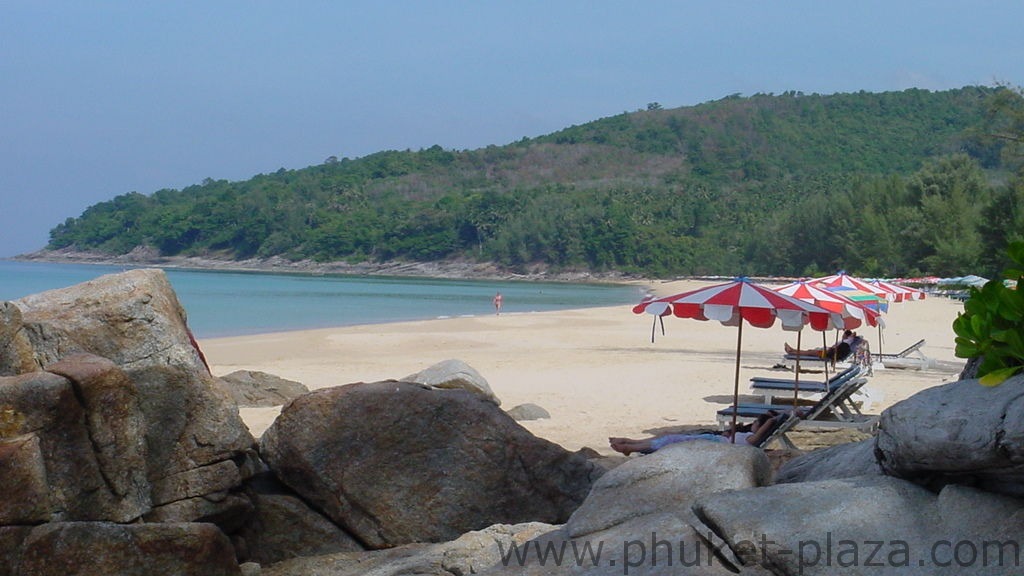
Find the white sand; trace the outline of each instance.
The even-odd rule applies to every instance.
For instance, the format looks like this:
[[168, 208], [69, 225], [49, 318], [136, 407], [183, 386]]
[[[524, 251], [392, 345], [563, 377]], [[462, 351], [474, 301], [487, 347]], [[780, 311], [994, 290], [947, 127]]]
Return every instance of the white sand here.
[[[549, 410], [552, 419], [522, 423], [532, 432], [572, 450], [587, 446], [609, 455], [608, 436], [641, 436], [660, 428], [685, 424], [713, 424], [716, 410], [732, 403], [737, 330], [720, 324], [668, 317], [664, 319], [666, 334], [651, 342], [652, 315], [635, 315], [629, 306], [538, 313], [508, 314], [338, 328], [203, 340], [199, 342], [216, 376], [242, 369], [262, 371], [300, 382], [313, 389], [364, 381], [368, 382], [406, 377], [442, 360], [457, 358], [469, 364], [486, 378], [505, 409], [530, 402]], [[923, 351], [939, 365], [928, 370], [876, 370], [867, 387], [881, 401], [870, 407], [872, 414], [922, 389], [955, 379], [964, 361], [956, 358], [951, 324], [963, 304], [943, 298], [892, 304], [885, 318], [884, 352], [897, 352], [922, 338], [928, 339]], [[744, 327], [739, 391], [749, 393], [747, 379], [756, 375], [793, 376], [771, 368], [782, 359], [783, 342], [796, 343], [796, 333], [784, 332], [778, 324], [769, 330]], [[273, 422], [280, 409], [241, 409], [242, 416], [257, 437]], [[698, 287], [700, 283], [684, 281], [651, 285], [656, 294], [667, 295]], [[805, 347], [821, 344], [821, 334], [807, 330], [802, 334]], [[869, 339], [873, 351], [878, 351], [878, 331], [867, 327], [859, 331]]]

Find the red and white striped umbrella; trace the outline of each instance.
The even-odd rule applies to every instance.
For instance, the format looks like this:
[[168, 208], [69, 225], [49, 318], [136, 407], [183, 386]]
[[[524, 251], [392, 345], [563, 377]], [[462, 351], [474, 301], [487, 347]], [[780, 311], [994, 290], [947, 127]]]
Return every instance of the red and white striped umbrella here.
[[879, 313], [844, 296], [839, 292], [829, 291], [807, 280], [801, 280], [779, 287], [775, 288], [776, 291], [813, 304], [842, 316], [844, 329], [855, 329], [866, 323], [873, 327], [878, 326], [880, 319]]
[[[836, 291], [828, 290], [807, 280], [800, 280], [774, 289], [793, 297], [809, 302], [838, 314], [843, 318], [843, 329], [853, 330], [865, 323], [873, 327], [879, 327], [879, 334], [883, 325], [880, 312], [872, 309], [843, 295], [843, 291]], [[796, 372], [798, 381], [800, 370], [800, 359], [799, 354], [796, 359]], [[822, 343], [823, 349], [827, 348], [824, 331], [822, 334]], [[798, 383], [794, 390], [794, 401], [796, 400], [798, 392]], [[825, 368], [826, 380], [828, 379], [828, 366], [826, 362]], [[797, 348], [801, 348], [798, 342]]]
[[[907, 288], [900, 287], [879, 281], [867, 281], [847, 275], [843, 270], [837, 274], [829, 277], [816, 280], [831, 289], [842, 288], [848, 288], [870, 293], [890, 302], [901, 302], [915, 296], [919, 299], [924, 297], [924, 293]], [[878, 353], [882, 354], [882, 332], [880, 326]], [[910, 291], [920, 294], [911, 296]]]
[[741, 319], [757, 328], [768, 328], [774, 325], [776, 318], [780, 321], [784, 330], [797, 331], [809, 324], [815, 331], [842, 327], [842, 320], [828, 310], [802, 300], [788, 296], [744, 278], [739, 278], [733, 281], [657, 299], [645, 300], [633, 308], [634, 314], [646, 313], [658, 316], [674, 315], [681, 318], [690, 318], [700, 320], [716, 320], [727, 326], [739, 326]]
[[632, 309], [637, 314], [648, 313], [660, 318], [670, 313], [678, 317], [700, 320], [715, 320], [727, 326], [738, 327], [734, 388], [733, 417], [732, 425], [735, 430], [738, 407], [740, 365], [743, 321], [759, 328], [768, 328], [775, 324], [776, 318], [780, 321], [784, 330], [797, 331], [808, 325], [813, 329], [821, 331], [842, 326], [842, 317], [825, 309], [754, 283], [745, 278], [738, 278], [734, 281], [706, 287], [663, 298], [642, 301]]
[[897, 303], [912, 300], [920, 300], [925, 298], [925, 294], [923, 291], [881, 280], [875, 279], [869, 281], [869, 284], [885, 291], [888, 299]]
[[811, 280], [810, 282], [823, 285], [827, 288], [835, 288], [839, 287], [858, 290], [879, 296], [881, 298], [886, 298], [888, 294], [885, 290], [873, 285], [866, 281], [849, 275], [845, 271], [841, 271], [834, 275]]

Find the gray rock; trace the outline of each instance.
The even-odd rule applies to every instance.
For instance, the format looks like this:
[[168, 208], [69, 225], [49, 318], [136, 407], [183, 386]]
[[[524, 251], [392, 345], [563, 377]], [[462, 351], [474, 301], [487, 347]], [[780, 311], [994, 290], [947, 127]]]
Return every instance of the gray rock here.
[[266, 407], [283, 405], [297, 397], [309, 392], [308, 388], [301, 383], [284, 379], [274, 375], [257, 371], [239, 370], [223, 376], [218, 379], [225, 385], [239, 407]]
[[1018, 375], [994, 387], [981, 386], [976, 380], [964, 380], [924, 390], [884, 411], [881, 418], [877, 444], [880, 465], [887, 474], [917, 482], [937, 490], [949, 483], [967, 484], [991, 491], [1017, 496], [1024, 496], [1024, 375]]
[[262, 474], [247, 484], [247, 494], [254, 505], [255, 512], [250, 520], [235, 536], [236, 548], [240, 557], [266, 565], [297, 557], [325, 555], [342, 552], [356, 552], [364, 549], [355, 539], [273, 479], [271, 474]]
[[471, 392], [500, 406], [501, 402], [492, 391], [486, 379], [473, 368], [460, 360], [450, 359], [438, 363], [417, 373], [404, 377], [402, 381], [418, 383], [438, 389], [461, 389]]
[[408, 382], [385, 381], [319, 389], [290, 403], [262, 437], [261, 454], [280, 480], [371, 549], [413, 542], [443, 541], [497, 523], [564, 522], [583, 500], [602, 470], [581, 456], [532, 435], [493, 404], [463, 390], [434, 390]]
[[682, 518], [689, 517], [691, 505], [699, 498], [718, 491], [741, 489], [770, 484], [771, 467], [763, 451], [752, 447], [695, 441], [669, 445], [653, 454], [630, 460], [606, 473], [595, 483], [585, 501], [572, 515], [566, 524], [566, 533], [573, 538], [601, 531], [636, 517], [665, 512], [674, 512]]
[[[108, 359], [125, 372], [138, 390], [139, 401], [150, 429], [159, 429], [162, 437], [176, 444], [181, 440], [190, 445], [189, 459], [200, 465], [234, 457], [253, 446], [254, 442], [227, 393], [210, 374], [201, 351], [187, 326], [184, 312], [163, 270], [141, 269], [101, 277], [78, 285], [28, 296], [12, 303], [20, 309], [22, 330], [31, 346], [31, 354], [37, 367], [48, 366], [74, 354], [87, 353]], [[150, 438], [150, 458], [173, 458], [166, 452], [176, 450], [168, 446], [155, 446]], [[192, 467], [192, 463], [178, 463], [173, 473]]]
[[35, 524], [50, 520], [53, 509], [44, 460], [38, 435], [31, 433], [8, 439], [0, 439], [0, 483], [5, 489], [0, 501], [0, 525]]
[[[513, 545], [519, 546], [543, 533], [554, 530], [554, 526], [541, 523], [526, 523], [515, 525], [494, 525], [479, 531], [469, 532], [450, 542], [432, 544], [416, 543], [378, 551], [340, 553], [313, 557], [294, 558], [264, 567], [261, 576], [390, 576], [411, 575], [456, 576], [487, 573], [489, 568], [501, 565], [503, 552], [509, 551]], [[521, 574], [520, 568], [514, 564], [510, 574]]]
[[239, 416], [237, 406], [209, 372], [202, 355], [185, 322], [184, 312], [162, 270], [136, 270], [102, 277], [84, 284], [37, 294], [0, 306], [0, 345], [7, 346], [0, 356], [0, 373], [17, 373], [16, 386], [0, 388], [0, 405], [10, 412], [7, 424], [0, 413], [0, 438], [38, 430], [40, 448], [46, 464], [47, 481], [53, 485], [51, 507], [56, 511], [53, 520], [97, 520], [130, 521], [141, 516], [182, 521], [215, 519], [226, 526], [239, 522], [252, 506], [238, 496], [242, 482], [255, 468], [255, 442]]
[[36, 364], [41, 367], [54, 363], [66, 356], [78, 353], [90, 353], [110, 360], [127, 372], [154, 365], [188, 366], [192, 371], [206, 371], [205, 362], [186, 325], [185, 313], [163, 271], [155, 269], [140, 269], [105, 276], [77, 285], [27, 296], [13, 302], [21, 311], [24, 332], [31, 343]]
[[21, 576], [18, 572], [18, 567], [20, 563], [23, 544], [33, 529], [32, 525], [12, 526], [4, 526], [0, 525], [0, 576]]
[[140, 524], [128, 525], [94, 522], [50, 523], [33, 528], [22, 543], [17, 565], [11, 573], [20, 575], [47, 576], [64, 576], [71, 574], [86, 576], [102, 576], [114, 574], [122, 576], [150, 576], [154, 574], [188, 574], [210, 576], [238, 576], [240, 572], [229, 539], [213, 524]]
[[969, 539], [977, 542], [988, 539], [1004, 539], [1011, 538], [1019, 542], [1024, 542], [1024, 499], [991, 493], [960, 485], [951, 484], [944, 487], [939, 494], [936, 506], [946, 532], [946, 539], [952, 542]]
[[[116, 414], [127, 415], [120, 407], [113, 406], [105, 419], [88, 417], [71, 380], [49, 372], [32, 372], [14, 377], [0, 377], [0, 405], [4, 411], [0, 437], [11, 439], [31, 435], [37, 448], [24, 446], [4, 459], [4, 466], [13, 477], [31, 478], [36, 490], [46, 489], [47, 494], [38, 505], [47, 505], [47, 520], [104, 520], [127, 522], [139, 518], [150, 506], [148, 485], [144, 482], [146, 467], [141, 444], [144, 436], [126, 437], [117, 432], [107, 436], [102, 430], [99, 435], [107, 444], [94, 444], [91, 434], [90, 421], [108, 432], [133, 426], [118, 424]], [[6, 490], [0, 493], [0, 500], [17, 497]], [[118, 445], [125, 450], [123, 461], [117, 461]], [[18, 502], [6, 502], [3, 507], [18, 506]]]
[[874, 574], [937, 574], [935, 565], [921, 565], [917, 561], [926, 560], [941, 520], [935, 508], [936, 495], [910, 482], [883, 476], [867, 476], [834, 480], [778, 485], [709, 495], [695, 505], [694, 512], [725, 545], [732, 554], [746, 565], [759, 565], [778, 574], [831, 575], [839, 573]]
[[477, 572], [484, 575], [538, 575], [585, 574], [589, 576], [620, 576], [624, 574], [658, 576], [672, 575], [689, 576], [728, 576], [739, 574], [746, 576], [767, 576], [771, 573], [757, 566], [743, 567], [733, 559], [722, 556], [706, 539], [708, 535], [699, 533], [683, 515], [673, 512], [663, 512], [630, 519], [607, 530], [571, 539], [564, 529], [550, 531], [518, 546], [517, 550], [506, 549], [505, 557], [490, 568]]
[[[254, 453], [255, 441], [238, 415], [237, 407], [220, 385], [216, 384], [211, 376], [194, 373], [175, 366], [158, 366], [130, 374], [139, 391], [139, 401], [150, 433], [147, 438], [150, 478], [153, 483], [173, 482], [181, 474], [193, 469], [229, 460], [243, 468]], [[183, 493], [170, 499], [189, 497]]]
[[1020, 573], [1024, 557], [1021, 553], [1021, 544], [1024, 540], [1024, 500], [1003, 495], [990, 493], [960, 485], [951, 484], [942, 489], [935, 505], [942, 522], [931, 531], [930, 541], [934, 547], [930, 552], [936, 563], [940, 563], [944, 573], [1000, 576]]
[[209, 493], [199, 496], [182, 499], [156, 507], [142, 517], [145, 522], [156, 523], [176, 523], [195, 522], [215, 524], [226, 532], [233, 532], [241, 528], [252, 515], [254, 508], [250, 500], [241, 493], [223, 491], [225, 492]]
[[147, 429], [139, 403], [137, 390], [126, 374], [111, 361], [91, 354], [67, 355], [60, 361], [46, 367], [47, 371], [67, 378], [72, 384], [76, 397], [81, 404], [85, 417], [84, 422], [94, 455], [107, 487], [115, 498], [124, 503], [127, 508], [120, 521], [130, 520], [142, 514], [150, 505], [150, 485], [147, 479]]
[[161, 478], [159, 483], [155, 484], [152, 489], [154, 503], [158, 505], [166, 504], [178, 500], [227, 491], [240, 485], [242, 480], [239, 468], [235, 463], [229, 460], [224, 460], [208, 465], [194, 468]]
[[0, 302], [0, 376], [12, 376], [41, 369], [32, 354], [32, 347], [24, 330], [24, 323], [20, 309], [13, 302]]
[[551, 418], [550, 413], [543, 408], [535, 404], [527, 403], [515, 406], [507, 411], [510, 417], [518, 421], [527, 421]]
[[800, 455], [784, 463], [775, 474], [774, 483], [783, 483], [804, 482], [883, 474], [875, 456], [875, 438], [820, 449]]

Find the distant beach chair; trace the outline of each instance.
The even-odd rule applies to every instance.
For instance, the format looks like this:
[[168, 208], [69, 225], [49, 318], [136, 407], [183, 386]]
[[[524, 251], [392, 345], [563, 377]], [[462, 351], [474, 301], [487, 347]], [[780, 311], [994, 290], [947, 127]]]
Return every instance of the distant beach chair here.
[[875, 354], [874, 358], [880, 362], [886, 368], [911, 369], [919, 370], [928, 368], [934, 365], [935, 361], [924, 354], [921, 349], [925, 343], [925, 339], [922, 339], [900, 352], [895, 354]]
[[875, 356], [882, 359], [889, 358], [897, 358], [906, 357], [913, 353], [917, 353], [923, 355], [920, 350], [926, 342], [926, 339], [922, 339], [898, 353], [892, 354], [876, 354]]

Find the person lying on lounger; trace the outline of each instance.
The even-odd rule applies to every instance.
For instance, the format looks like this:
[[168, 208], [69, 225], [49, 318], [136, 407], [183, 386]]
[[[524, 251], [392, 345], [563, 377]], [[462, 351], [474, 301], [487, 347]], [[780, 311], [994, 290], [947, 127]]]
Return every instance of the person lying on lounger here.
[[690, 441], [710, 441], [724, 443], [732, 443], [735, 435], [735, 444], [759, 447], [783, 420], [791, 414], [801, 415], [796, 411], [785, 413], [770, 411], [768, 413], [758, 416], [757, 420], [749, 425], [738, 425], [735, 431], [714, 432], [697, 434], [666, 434], [648, 438], [640, 439], [619, 438], [613, 437], [609, 439], [610, 446], [614, 450], [628, 456], [634, 452], [649, 454], [671, 444]]
[[834, 363], [846, 359], [851, 353], [860, 338], [856, 333], [850, 330], [846, 330], [843, 335], [843, 339], [835, 345], [827, 348], [822, 348], [806, 349], [802, 350], [791, 347], [788, 343], [783, 344], [786, 354], [790, 355], [815, 358], [826, 359]]

